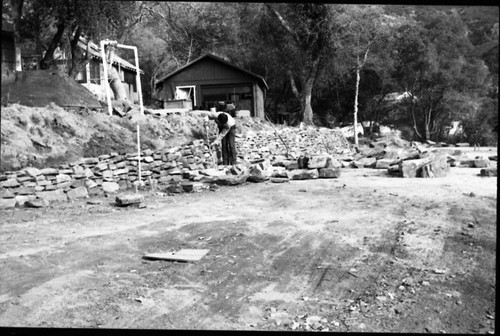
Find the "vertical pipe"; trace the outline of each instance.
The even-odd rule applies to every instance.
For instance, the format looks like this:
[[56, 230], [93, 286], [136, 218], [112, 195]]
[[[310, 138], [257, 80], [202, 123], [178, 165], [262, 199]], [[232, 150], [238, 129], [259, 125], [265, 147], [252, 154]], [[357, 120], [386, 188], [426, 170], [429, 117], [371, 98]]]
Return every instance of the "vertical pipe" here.
[[106, 42], [101, 40], [100, 44], [103, 63], [104, 77], [104, 84], [107, 100], [108, 107], [108, 111], [109, 115], [112, 115], [112, 110], [110, 92], [109, 93], [110, 88], [109, 87], [108, 80], [107, 59], [105, 49]]
[[141, 184], [141, 164], [140, 147], [140, 128], [138, 123], [137, 125], [137, 141], [138, 159], [138, 180], [140, 186]]

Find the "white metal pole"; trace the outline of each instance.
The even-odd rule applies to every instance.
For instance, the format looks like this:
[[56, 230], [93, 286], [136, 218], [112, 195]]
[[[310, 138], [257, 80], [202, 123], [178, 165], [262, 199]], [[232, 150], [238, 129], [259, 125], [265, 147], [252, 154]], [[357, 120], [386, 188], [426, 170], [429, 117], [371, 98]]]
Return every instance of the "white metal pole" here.
[[105, 83], [104, 84], [106, 95], [108, 107], [108, 111], [109, 115], [112, 115], [111, 97], [110, 94], [109, 90], [110, 90], [109, 86], [108, 81], [107, 59], [105, 49], [106, 41], [101, 41], [100, 43], [101, 49], [101, 53], [103, 62], [104, 78]]
[[140, 186], [142, 184], [141, 179], [141, 163], [140, 144], [140, 128], [138, 123], [137, 126], [137, 141], [138, 159], [138, 181]]

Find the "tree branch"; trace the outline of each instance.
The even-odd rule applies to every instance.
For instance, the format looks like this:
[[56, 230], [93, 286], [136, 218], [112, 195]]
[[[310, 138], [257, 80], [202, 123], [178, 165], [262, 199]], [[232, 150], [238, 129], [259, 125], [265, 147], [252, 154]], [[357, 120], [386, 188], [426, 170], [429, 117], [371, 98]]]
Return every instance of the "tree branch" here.
[[294, 79], [291, 71], [289, 70], [288, 69], [287, 73], [289, 77], [290, 82], [293, 94], [297, 97], [296, 98], [300, 100], [300, 94], [298, 90]]
[[60, 22], [57, 26], [57, 31], [50, 43], [48, 48], [43, 58], [40, 62], [40, 68], [43, 69], [48, 69], [50, 65], [51, 60], [52, 62], [54, 52], [60, 42], [65, 30], [66, 26], [65, 22]]
[[295, 31], [290, 27], [286, 21], [277, 10], [276, 10], [268, 3], [266, 3], [266, 7], [276, 16], [280, 23], [283, 28], [290, 34], [291, 34], [294, 39], [297, 43], [300, 43], [300, 39]]

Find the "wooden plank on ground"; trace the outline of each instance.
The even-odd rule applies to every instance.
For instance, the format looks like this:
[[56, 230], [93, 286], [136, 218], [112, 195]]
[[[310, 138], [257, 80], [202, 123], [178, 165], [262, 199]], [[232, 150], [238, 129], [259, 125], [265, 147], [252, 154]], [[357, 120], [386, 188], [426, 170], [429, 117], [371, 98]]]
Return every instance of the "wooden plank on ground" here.
[[155, 253], [147, 254], [142, 258], [156, 260], [181, 261], [198, 261], [210, 251], [207, 249], [182, 249], [176, 252]]

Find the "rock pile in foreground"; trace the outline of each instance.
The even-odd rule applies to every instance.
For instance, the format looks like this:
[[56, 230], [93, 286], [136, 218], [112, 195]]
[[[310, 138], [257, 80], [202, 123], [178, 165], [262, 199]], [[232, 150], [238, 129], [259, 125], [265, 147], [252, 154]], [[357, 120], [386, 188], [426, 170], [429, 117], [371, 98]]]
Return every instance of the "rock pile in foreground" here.
[[[487, 158], [478, 156], [474, 158], [470, 158], [460, 150], [450, 149], [433, 148], [418, 142], [409, 142], [399, 138], [390, 136], [380, 138], [361, 147], [356, 154], [350, 157], [343, 158], [341, 161], [342, 167], [359, 168], [387, 169], [389, 175], [407, 178], [412, 178], [419, 177], [424, 178], [443, 177], [447, 175], [450, 167], [486, 168], [490, 166], [490, 159], [496, 159], [496, 157]], [[485, 173], [484, 176], [490, 176]]]

